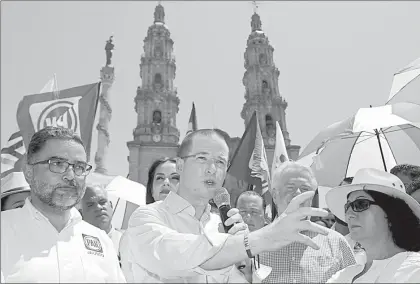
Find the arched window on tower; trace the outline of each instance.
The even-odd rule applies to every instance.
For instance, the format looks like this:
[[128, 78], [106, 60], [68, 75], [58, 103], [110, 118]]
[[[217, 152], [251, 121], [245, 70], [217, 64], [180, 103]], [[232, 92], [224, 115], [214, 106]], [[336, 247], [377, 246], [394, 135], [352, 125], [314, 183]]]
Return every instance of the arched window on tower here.
[[262, 66], [263, 65], [267, 64], [267, 58], [265, 54], [263, 53], [262, 52], [259, 56], [259, 62]]
[[159, 110], [155, 110], [153, 113], [153, 123], [160, 124], [162, 119], [161, 115], [161, 111]]
[[265, 92], [268, 90], [269, 90], [269, 86], [267, 81], [265, 80], [263, 80], [262, 83], [262, 91]]
[[265, 117], [265, 123], [267, 134], [270, 137], [274, 137], [275, 135], [275, 127], [274, 122], [271, 115], [269, 114], [268, 113]]
[[161, 58], [162, 56], [162, 47], [159, 45], [157, 45], [154, 50], [154, 56], [158, 58]]
[[161, 90], [163, 86], [162, 77], [163, 76], [159, 73], [156, 73], [154, 77], [154, 84], [155, 90]]
[[162, 84], [162, 77], [160, 73], [156, 73], [158, 74], [155, 74], [154, 81], [155, 84]]

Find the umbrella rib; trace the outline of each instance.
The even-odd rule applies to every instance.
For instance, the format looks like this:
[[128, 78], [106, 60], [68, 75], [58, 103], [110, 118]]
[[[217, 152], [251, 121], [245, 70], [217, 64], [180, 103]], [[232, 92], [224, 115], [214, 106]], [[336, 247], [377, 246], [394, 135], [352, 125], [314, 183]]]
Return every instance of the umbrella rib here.
[[388, 139], [385, 134], [382, 130], [380, 130], [382, 133], [384, 137], [384, 138], [386, 141], [388, 145], [389, 150], [390, 150], [393, 157], [396, 163], [397, 164], [398, 164], [397, 162], [396, 155], [395, 157], [394, 152], [390, 144]]
[[360, 132], [358, 138], [356, 139], [355, 140], [355, 141], [351, 149], [348, 160], [345, 173], [345, 177], [347, 177], [348, 168], [349, 168], [350, 161], [352, 154], [353, 151], [355, 146], [356, 145], [358, 140], [362, 132]]

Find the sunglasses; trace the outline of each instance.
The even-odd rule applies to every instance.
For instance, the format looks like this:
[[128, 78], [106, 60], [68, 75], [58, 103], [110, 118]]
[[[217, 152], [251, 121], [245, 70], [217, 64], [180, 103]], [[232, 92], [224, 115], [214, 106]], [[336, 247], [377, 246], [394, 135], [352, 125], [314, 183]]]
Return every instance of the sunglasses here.
[[347, 212], [350, 207], [351, 207], [354, 212], [362, 212], [368, 209], [369, 209], [372, 204], [376, 204], [376, 202], [366, 199], [357, 199], [352, 202], [347, 202], [344, 206], [345, 212]]

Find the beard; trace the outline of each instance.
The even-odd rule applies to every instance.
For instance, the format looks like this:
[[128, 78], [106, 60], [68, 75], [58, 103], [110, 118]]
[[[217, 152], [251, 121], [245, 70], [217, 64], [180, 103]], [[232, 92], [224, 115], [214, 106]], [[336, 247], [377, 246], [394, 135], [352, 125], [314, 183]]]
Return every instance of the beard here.
[[[71, 181], [70, 184], [57, 184], [53, 185], [34, 179], [30, 182], [31, 190], [38, 199], [43, 203], [53, 209], [60, 211], [65, 211], [69, 210], [77, 205], [81, 200], [85, 192], [85, 186], [77, 183], [75, 180]], [[69, 187], [69, 186], [73, 187], [76, 191], [72, 194], [68, 194], [64, 195], [59, 193], [56, 189], [63, 187]]]

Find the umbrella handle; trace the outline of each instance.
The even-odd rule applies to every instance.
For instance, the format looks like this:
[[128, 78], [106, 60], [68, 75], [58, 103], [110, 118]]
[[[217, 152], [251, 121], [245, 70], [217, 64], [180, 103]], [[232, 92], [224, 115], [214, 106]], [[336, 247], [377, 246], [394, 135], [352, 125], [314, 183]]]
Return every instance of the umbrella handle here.
[[376, 129], [374, 130], [378, 141], [380, 151], [382, 160], [383, 162], [385, 172], [389, 172], [387, 170], [386, 163], [385, 161], [382, 147], [379, 135], [379, 131]]

